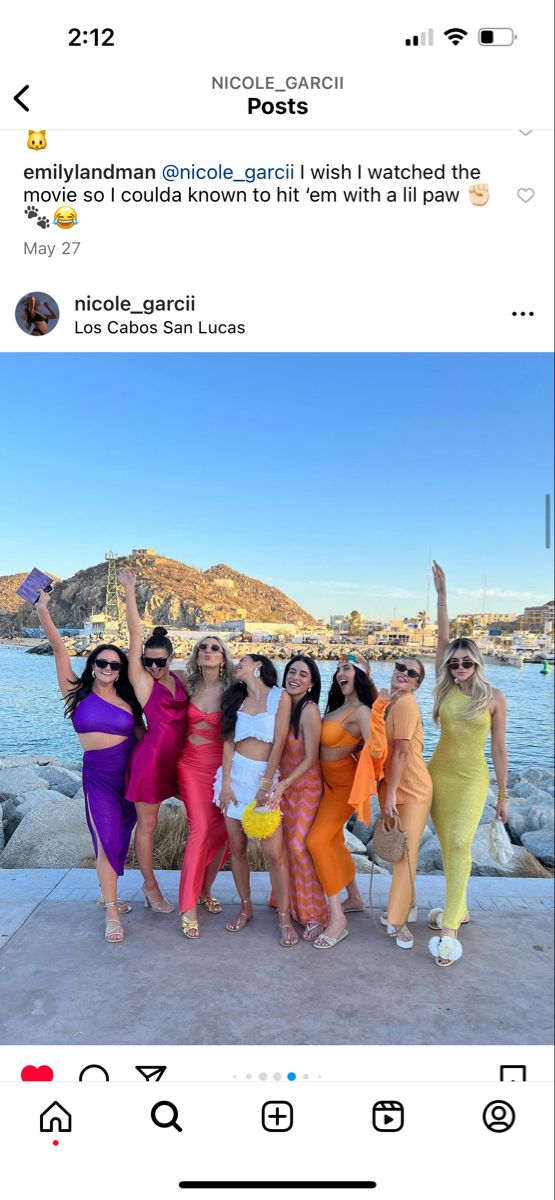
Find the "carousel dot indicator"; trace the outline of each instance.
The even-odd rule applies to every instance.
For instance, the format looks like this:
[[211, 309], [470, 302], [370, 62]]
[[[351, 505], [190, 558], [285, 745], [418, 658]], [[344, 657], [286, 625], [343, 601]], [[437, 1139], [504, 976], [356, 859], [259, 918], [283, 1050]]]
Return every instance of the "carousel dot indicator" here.
[[294, 1081], [296, 1078], [296, 1073], [294, 1072], [289, 1072], [287, 1075], [287, 1079], [290, 1081]]

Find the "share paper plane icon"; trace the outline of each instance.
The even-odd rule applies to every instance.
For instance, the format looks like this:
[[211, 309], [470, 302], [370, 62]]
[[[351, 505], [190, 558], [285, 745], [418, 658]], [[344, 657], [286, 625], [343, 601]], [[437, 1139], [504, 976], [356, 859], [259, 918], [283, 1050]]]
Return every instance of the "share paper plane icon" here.
[[147, 1082], [151, 1080], [160, 1081], [163, 1075], [166, 1070], [166, 1066], [141, 1066], [137, 1065], [135, 1068], [144, 1078]]

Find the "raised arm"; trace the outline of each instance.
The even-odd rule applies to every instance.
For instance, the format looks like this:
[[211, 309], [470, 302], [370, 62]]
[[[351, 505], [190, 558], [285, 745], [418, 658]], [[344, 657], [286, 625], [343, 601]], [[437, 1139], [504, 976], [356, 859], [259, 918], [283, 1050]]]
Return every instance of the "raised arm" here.
[[437, 615], [438, 635], [435, 666], [436, 676], [439, 671], [442, 659], [450, 640], [449, 621], [448, 617], [445, 572], [434, 559], [432, 564], [433, 578], [437, 593]]
[[39, 589], [39, 598], [35, 606], [35, 610], [45, 634], [52, 647], [55, 661], [58, 685], [64, 698], [79, 680], [73, 671], [68, 650], [61, 636], [56, 628], [48, 610], [49, 596], [44, 590]]
[[143, 642], [143, 627], [136, 603], [136, 589], [137, 575], [133, 569], [129, 568], [118, 571], [118, 579], [124, 588], [126, 605], [126, 620], [129, 633], [129, 678], [139, 701], [143, 708], [152, 693], [153, 680], [142, 664]]

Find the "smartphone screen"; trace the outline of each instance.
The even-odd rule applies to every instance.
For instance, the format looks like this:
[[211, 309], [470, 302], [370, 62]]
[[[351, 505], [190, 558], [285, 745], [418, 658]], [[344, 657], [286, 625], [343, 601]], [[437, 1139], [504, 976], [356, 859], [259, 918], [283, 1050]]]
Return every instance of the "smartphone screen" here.
[[130, 1189], [135, 1196], [370, 1192], [396, 1200], [410, 1187], [432, 1200], [500, 1190], [510, 1200], [529, 1190], [531, 1154], [546, 1194], [552, 1181], [553, 911], [553, 609], [552, 14], [547, 4], [449, 12], [441, 4], [255, 3], [79, 5], [55, 14], [34, 1], [2, 14], [2, 204], [0, 387], [4, 454], [0, 476], [0, 1086], [3, 1114], [2, 1181], [25, 1196], [93, 1198]]

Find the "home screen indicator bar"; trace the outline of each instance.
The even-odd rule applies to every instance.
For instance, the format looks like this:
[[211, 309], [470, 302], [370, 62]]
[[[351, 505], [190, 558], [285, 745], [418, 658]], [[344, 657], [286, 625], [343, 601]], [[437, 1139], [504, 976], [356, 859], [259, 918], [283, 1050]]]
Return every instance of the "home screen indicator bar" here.
[[179, 1189], [195, 1188], [204, 1189], [223, 1189], [227, 1191], [241, 1189], [296, 1189], [311, 1190], [315, 1189], [322, 1190], [340, 1189], [359, 1190], [371, 1190], [377, 1188], [377, 1183], [373, 1181], [356, 1182], [350, 1181], [323, 1181], [311, 1182], [294, 1180], [296, 1181], [266, 1181], [262, 1182], [256, 1181], [233, 1182], [219, 1181], [179, 1181]]

